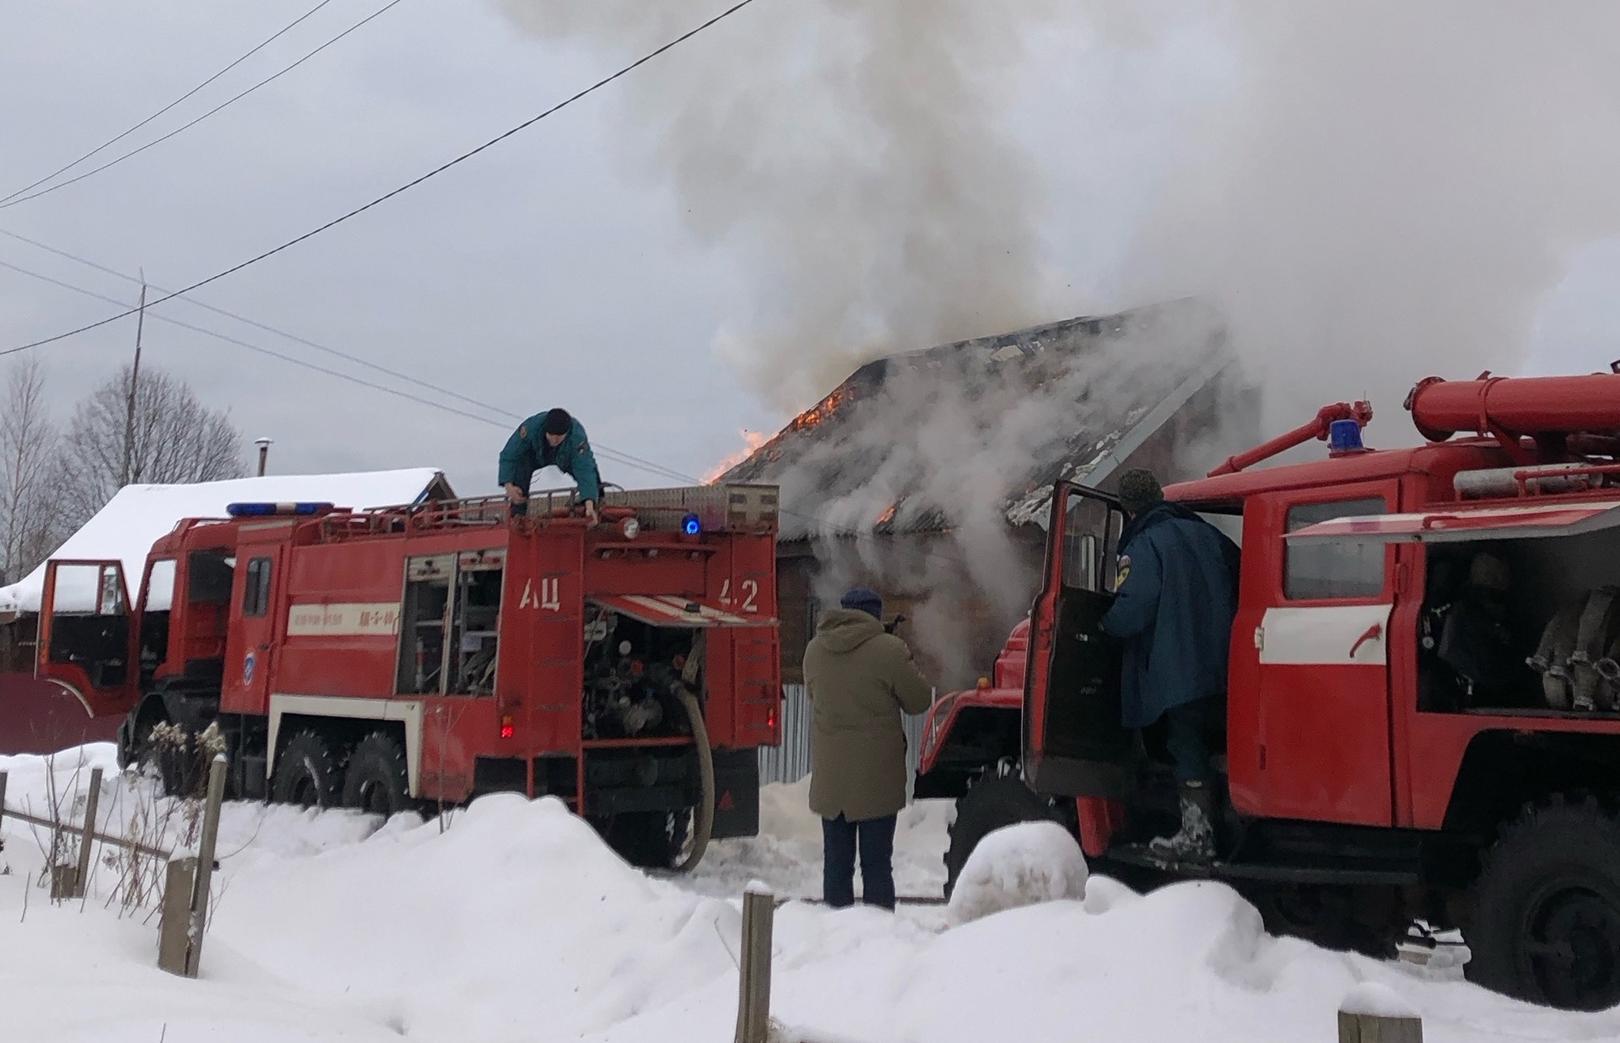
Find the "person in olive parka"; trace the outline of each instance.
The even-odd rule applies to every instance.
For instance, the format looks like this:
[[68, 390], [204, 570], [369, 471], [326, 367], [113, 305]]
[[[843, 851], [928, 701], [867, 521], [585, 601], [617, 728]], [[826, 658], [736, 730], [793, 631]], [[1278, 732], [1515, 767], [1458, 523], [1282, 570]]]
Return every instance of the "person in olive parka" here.
[[600, 481], [597, 466], [583, 427], [565, 409], [553, 408], [530, 417], [518, 426], [500, 453], [498, 482], [504, 487], [514, 515], [526, 514], [529, 486], [535, 471], [553, 465], [575, 479], [588, 521], [594, 525], [597, 520], [597, 505], [600, 499]]
[[893, 910], [896, 903], [891, 858], [898, 814], [906, 800], [906, 744], [901, 715], [922, 713], [931, 703], [931, 687], [914, 666], [908, 645], [881, 624], [882, 599], [870, 589], [856, 588], [842, 596], [841, 608], [824, 613], [804, 656], [804, 675], [812, 710], [810, 809], [824, 821], [824, 899], [833, 908], [853, 905], [853, 878], [858, 847], [865, 904]]

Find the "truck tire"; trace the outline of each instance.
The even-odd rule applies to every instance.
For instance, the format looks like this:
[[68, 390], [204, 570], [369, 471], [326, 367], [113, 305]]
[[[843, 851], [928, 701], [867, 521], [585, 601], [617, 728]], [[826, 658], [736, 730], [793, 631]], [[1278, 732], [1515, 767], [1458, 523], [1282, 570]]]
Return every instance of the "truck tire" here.
[[624, 859], [639, 868], [665, 870], [673, 868], [687, 842], [693, 817], [691, 809], [673, 813], [662, 811], [620, 813], [607, 822], [602, 831], [610, 847]]
[[1327, 949], [1357, 953], [1380, 961], [1396, 958], [1400, 939], [1407, 933], [1408, 922], [1395, 916], [1400, 897], [1392, 889], [1280, 883], [1238, 885], [1239, 892], [1259, 910], [1265, 930], [1271, 935], [1300, 938]]
[[290, 738], [278, 757], [270, 787], [272, 801], [305, 807], [330, 808], [338, 805], [338, 773], [333, 754], [327, 743], [315, 731], [305, 730], [297, 733]]
[[364, 737], [353, 750], [344, 774], [342, 801], [344, 806], [389, 817], [397, 813], [414, 809], [415, 803], [409, 795], [408, 767], [403, 747], [393, 735], [385, 732], [372, 732]]
[[1531, 806], [1503, 830], [1486, 855], [1474, 890], [1471, 924], [1464, 934], [1472, 955], [1464, 970], [1468, 979], [1489, 988], [1531, 1002], [1572, 1010], [1601, 1010], [1620, 1002], [1620, 820], [1593, 799], [1573, 800], [1557, 797], [1549, 802]]
[[1013, 776], [980, 777], [957, 802], [955, 820], [949, 828], [949, 843], [944, 859], [947, 875], [944, 894], [949, 897], [973, 850], [986, 835], [1005, 826], [1034, 821], [1064, 821], [1051, 802], [1030, 790], [1020, 778]]

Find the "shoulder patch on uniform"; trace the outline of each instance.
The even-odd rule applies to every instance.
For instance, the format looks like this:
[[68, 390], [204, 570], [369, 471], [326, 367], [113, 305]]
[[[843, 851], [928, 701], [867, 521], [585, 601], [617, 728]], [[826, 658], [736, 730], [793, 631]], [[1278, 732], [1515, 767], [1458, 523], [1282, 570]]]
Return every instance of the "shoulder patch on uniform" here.
[[1131, 558], [1127, 555], [1120, 555], [1117, 562], [1115, 590], [1118, 591], [1123, 585], [1130, 575], [1132, 563]]
[[518, 435], [520, 439], [525, 439], [528, 437], [526, 424], [520, 424], [518, 431]]
[[583, 455], [589, 451], [589, 447], [587, 442], [581, 441], [577, 450], [576, 451], [576, 455]]

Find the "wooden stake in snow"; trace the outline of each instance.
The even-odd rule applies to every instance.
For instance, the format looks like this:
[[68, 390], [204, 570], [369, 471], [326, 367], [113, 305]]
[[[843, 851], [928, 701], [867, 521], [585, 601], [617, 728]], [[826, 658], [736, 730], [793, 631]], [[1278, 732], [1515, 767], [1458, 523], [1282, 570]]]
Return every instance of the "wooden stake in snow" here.
[[161, 910], [158, 965], [160, 969], [179, 976], [186, 976], [190, 949], [191, 906], [195, 887], [197, 859], [189, 856], [171, 859], [167, 864], [165, 888]]
[[103, 775], [103, 768], [97, 767], [92, 770], [86, 806], [85, 820], [81, 835], [77, 866], [71, 894], [73, 898], [84, 898], [88, 882], [98, 809], [99, 797]]
[[226, 778], [227, 762], [223, 754], [215, 756], [210, 766], [207, 795], [199, 847], [195, 889], [191, 906], [190, 945], [186, 968], [186, 977], [197, 977], [199, 970], [203, 936], [206, 929], [211, 880], [217, 840], [218, 828]]
[[770, 1025], [769, 1006], [773, 922], [775, 903], [774, 897], [764, 888], [751, 885], [744, 895], [742, 915], [739, 1008], [734, 1043], [767, 1043]]
[[1342, 1001], [1338, 1015], [1339, 1043], [1422, 1043], [1423, 1036], [1421, 1018], [1392, 988], [1368, 981], [1356, 987]]

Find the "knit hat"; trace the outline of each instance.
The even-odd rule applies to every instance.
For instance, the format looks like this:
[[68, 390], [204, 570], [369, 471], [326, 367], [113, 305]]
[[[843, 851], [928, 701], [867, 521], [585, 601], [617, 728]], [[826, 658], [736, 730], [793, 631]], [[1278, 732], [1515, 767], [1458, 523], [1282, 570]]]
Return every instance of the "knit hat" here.
[[868, 588], [858, 587], [847, 591], [842, 597], [840, 601], [841, 608], [866, 612], [875, 618], [881, 619], [883, 604], [881, 597], [874, 591]]
[[561, 408], [554, 408], [548, 411], [543, 426], [543, 433], [550, 435], [567, 435], [571, 429], [572, 419], [569, 413]]
[[1164, 498], [1162, 489], [1157, 479], [1151, 471], [1139, 468], [1129, 470], [1123, 473], [1119, 482], [1119, 498], [1122, 508], [1129, 514], [1134, 516], [1162, 502]]

